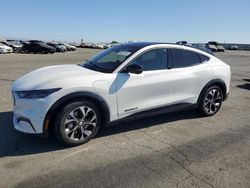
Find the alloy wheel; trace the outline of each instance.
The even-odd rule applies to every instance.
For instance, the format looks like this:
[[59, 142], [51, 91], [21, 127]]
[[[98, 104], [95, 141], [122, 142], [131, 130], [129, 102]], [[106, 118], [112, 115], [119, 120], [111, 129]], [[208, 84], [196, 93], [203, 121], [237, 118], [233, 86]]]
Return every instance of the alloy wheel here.
[[204, 105], [206, 112], [210, 115], [212, 115], [216, 113], [219, 109], [222, 103], [222, 94], [220, 90], [216, 88], [214, 88], [210, 90], [207, 94], [204, 101]]
[[91, 108], [87, 106], [82, 106], [75, 109], [68, 114], [66, 119], [65, 120], [64, 125], [64, 129], [66, 136], [68, 136], [71, 140], [76, 141], [80, 141], [85, 140], [91, 136], [95, 129], [97, 124], [97, 117], [95, 111]]

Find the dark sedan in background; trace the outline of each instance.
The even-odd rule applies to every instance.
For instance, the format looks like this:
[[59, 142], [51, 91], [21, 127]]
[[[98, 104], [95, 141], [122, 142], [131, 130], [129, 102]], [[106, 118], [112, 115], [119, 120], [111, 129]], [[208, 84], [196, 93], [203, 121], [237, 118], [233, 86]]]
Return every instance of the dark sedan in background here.
[[28, 53], [41, 53], [46, 54], [50, 53], [52, 54], [56, 52], [56, 48], [49, 45], [44, 42], [40, 41], [35, 41], [31, 40], [33, 41], [29, 41], [29, 43], [23, 45], [22, 50], [23, 52]]

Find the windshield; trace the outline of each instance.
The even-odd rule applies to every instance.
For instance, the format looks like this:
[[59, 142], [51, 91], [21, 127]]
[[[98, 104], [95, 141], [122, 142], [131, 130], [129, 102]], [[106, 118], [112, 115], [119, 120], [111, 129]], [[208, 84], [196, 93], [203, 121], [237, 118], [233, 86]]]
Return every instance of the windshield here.
[[116, 46], [103, 51], [102, 51], [82, 64], [83, 67], [93, 70], [106, 73], [111, 73], [118, 67], [133, 54], [138, 50], [139, 50], [139, 48], [134, 46], [120, 45], [118, 46]]
[[49, 45], [48, 45], [44, 42], [39, 42], [36, 44], [38, 44], [43, 47], [49, 47]]

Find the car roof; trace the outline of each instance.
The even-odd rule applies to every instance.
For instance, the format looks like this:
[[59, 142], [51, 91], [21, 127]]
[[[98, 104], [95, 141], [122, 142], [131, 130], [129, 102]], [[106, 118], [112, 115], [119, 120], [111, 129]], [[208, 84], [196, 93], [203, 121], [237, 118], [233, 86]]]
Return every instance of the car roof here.
[[161, 44], [165, 45], [164, 44], [176, 46], [186, 46], [191, 48], [200, 50], [207, 53], [211, 55], [213, 55], [212, 51], [209, 50], [209, 49], [202, 47], [198, 47], [194, 46], [184, 45], [172, 43], [156, 42], [134, 42], [130, 43], [120, 44], [121, 45], [131, 47], [135, 47], [139, 49], [141, 49], [148, 46], [157, 45], [163, 45]]
[[122, 45], [129, 46], [133, 47], [142, 48], [153, 45], [168, 44], [175, 44], [173, 43], [167, 43], [153, 42], [130, 42], [132, 43], [119, 44]]

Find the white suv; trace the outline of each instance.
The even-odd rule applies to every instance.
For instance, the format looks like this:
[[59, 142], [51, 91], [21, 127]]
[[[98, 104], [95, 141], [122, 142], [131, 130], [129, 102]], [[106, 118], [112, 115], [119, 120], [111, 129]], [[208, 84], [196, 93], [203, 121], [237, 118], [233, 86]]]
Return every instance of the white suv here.
[[116, 46], [101, 52], [84, 63], [77, 65], [66, 65], [52, 66], [38, 69], [20, 78], [14, 82], [12, 90], [14, 105], [14, 127], [19, 131], [32, 134], [43, 134], [47, 135], [49, 131], [54, 131], [57, 137], [64, 143], [71, 146], [79, 145], [88, 141], [96, 135], [101, 126], [109, 125], [118, 120], [122, 120], [148, 116], [153, 114], [179, 110], [189, 108], [197, 108], [204, 116], [211, 116], [217, 113], [229, 92], [231, 72], [230, 67], [212, 55], [198, 49], [191, 47], [171, 44], [155, 43], [130, 43]]

